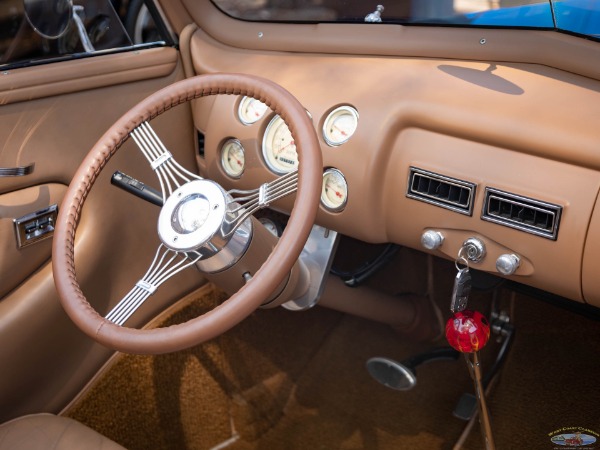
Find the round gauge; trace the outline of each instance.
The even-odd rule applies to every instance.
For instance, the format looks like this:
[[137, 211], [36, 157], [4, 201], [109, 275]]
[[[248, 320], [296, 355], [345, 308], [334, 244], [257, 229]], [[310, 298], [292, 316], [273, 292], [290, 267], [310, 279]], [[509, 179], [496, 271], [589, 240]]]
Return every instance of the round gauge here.
[[346, 142], [355, 133], [358, 123], [358, 112], [353, 108], [349, 106], [342, 106], [331, 111], [325, 120], [323, 127], [323, 137], [326, 143], [331, 146], [338, 146]]
[[258, 219], [265, 227], [270, 233], [279, 238], [281, 234], [281, 230], [279, 226], [272, 220], [266, 217], [262, 217]]
[[245, 159], [244, 148], [238, 140], [234, 139], [228, 139], [223, 145], [221, 151], [221, 165], [226, 174], [234, 178], [239, 178], [243, 173], [245, 166]]
[[338, 212], [344, 209], [346, 205], [348, 196], [348, 185], [343, 175], [339, 170], [332, 168], [325, 170], [323, 175], [323, 179], [321, 197], [321, 204], [327, 209], [334, 212]]
[[294, 140], [288, 127], [281, 117], [277, 115], [271, 121], [266, 128], [262, 145], [262, 151], [264, 159], [268, 167], [274, 172], [278, 174], [284, 174], [292, 171], [298, 168], [298, 157]]
[[268, 109], [267, 105], [260, 101], [252, 97], [244, 96], [240, 102], [238, 110], [238, 116], [241, 122], [245, 125], [250, 125], [256, 122], [262, 118]]

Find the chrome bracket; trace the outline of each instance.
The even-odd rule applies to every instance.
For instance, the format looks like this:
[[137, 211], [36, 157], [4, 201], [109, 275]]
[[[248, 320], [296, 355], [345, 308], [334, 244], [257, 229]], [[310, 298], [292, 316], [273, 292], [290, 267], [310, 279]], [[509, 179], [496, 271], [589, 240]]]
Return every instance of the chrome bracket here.
[[151, 163], [151, 167], [154, 171], [155, 170], [172, 158], [172, 154], [168, 151], [166, 151], [163, 153], [154, 160]]
[[316, 305], [323, 291], [337, 247], [338, 239], [338, 233], [317, 225], [314, 225], [300, 256], [300, 261], [307, 267], [309, 274], [309, 286], [306, 292], [301, 297], [294, 299], [282, 304], [285, 309], [296, 311], [301, 311], [309, 309]]

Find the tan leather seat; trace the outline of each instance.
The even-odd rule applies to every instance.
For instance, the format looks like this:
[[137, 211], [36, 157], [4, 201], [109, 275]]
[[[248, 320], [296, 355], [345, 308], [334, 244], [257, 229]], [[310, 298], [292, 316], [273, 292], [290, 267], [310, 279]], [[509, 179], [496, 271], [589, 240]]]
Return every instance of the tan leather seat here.
[[125, 450], [125, 448], [88, 427], [74, 420], [50, 414], [35, 414], [17, 418], [0, 425], [0, 450], [82, 450]]

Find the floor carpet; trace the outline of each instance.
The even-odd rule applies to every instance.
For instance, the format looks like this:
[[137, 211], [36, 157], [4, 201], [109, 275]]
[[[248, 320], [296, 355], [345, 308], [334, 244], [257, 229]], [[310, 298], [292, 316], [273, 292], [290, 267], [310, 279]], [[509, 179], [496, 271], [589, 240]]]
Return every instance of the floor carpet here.
[[[65, 414], [90, 426], [130, 449], [231, 449], [236, 450], [353, 449], [452, 449], [467, 423], [451, 415], [460, 395], [473, 389], [464, 360], [431, 363], [418, 367], [418, 387], [408, 392], [395, 392], [376, 383], [365, 370], [365, 360], [376, 355], [400, 360], [433, 347], [432, 343], [412, 343], [387, 326], [318, 307], [300, 314], [282, 309], [258, 311], [222, 337], [189, 350], [159, 357], [118, 355]], [[489, 398], [494, 433], [497, 449], [554, 449], [548, 434], [565, 427], [583, 427], [600, 433], [600, 369], [597, 363], [600, 352], [600, 324], [538, 300], [502, 291], [501, 300], [514, 306], [516, 338], [505, 367]], [[162, 325], [180, 322], [224, 300], [223, 293], [209, 285], [183, 301], [177, 311], [162, 320]], [[464, 448], [472, 450], [483, 448], [477, 424], [467, 439]], [[490, 293], [473, 294], [472, 305], [484, 307], [490, 303]], [[483, 351], [484, 367], [488, 366], [498, 344], [493, 343]], [[452, 270], [445, 262], [437, 270], [447, 275]], [[439, 288], [445, 293], [448, 285]]]

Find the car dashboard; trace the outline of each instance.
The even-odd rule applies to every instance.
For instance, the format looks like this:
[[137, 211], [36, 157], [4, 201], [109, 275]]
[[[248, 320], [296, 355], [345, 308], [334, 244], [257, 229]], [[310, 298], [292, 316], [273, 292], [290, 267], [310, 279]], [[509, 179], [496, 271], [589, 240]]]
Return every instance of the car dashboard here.
[[[471, 267], [576, 301], [600, 304], [594, 271], [598, 258], [595, 204], [599, 186], [597, 172], [597, 132], [593, 118], [598, 116], [598, 82], [551, 67], [530, 64], [401, 57], [372, 57], [348, 55], [276, 54], [256, 52], [246, 55], [217, 43], [207, 34], [198, 30], [191, 39], [191, 56], [197, 73], [231, 71], [242, 66], [247, 72], [271, 78], [294, 93], [306, 109], [318, 133], [324, 165], [324, 187], [316, 223], [354, 238], [373, 243], [393, 242], [455, 261], [464, 243], [473, 237], [484, 246], [484, 256], [468, 262]], [[272, 150], [272, 122], [278, 118], [269, 110], [250, 125], [239, 113], [246, 99], [233, 95], [197, 103], [194, 107], [196, 129], [205, 134], [203, 154], [197, 158], [204, 173], [228, 188], [250, 188], [281, 174], [271, 162], [281, 149]], [[246, 164], [242, 174], [230, 171], [222, 156], [232, 139], [242, 146]], [[340, 107], [347, 112], [341, 120], [353, 135], [333, 145], [327, 133], [328, 124], [339, 115]], [[325, 185], [331, 182], [331, 169], [335, 176], [339, 201], [328, 202]], [[289, 212], [293, 204], [288, 200], [277, 203], [274, 208]], [[282, 136], [283, 145], [293, 143], [291, 136]], [[441, 242], [426, 241], [433, 235]]]

